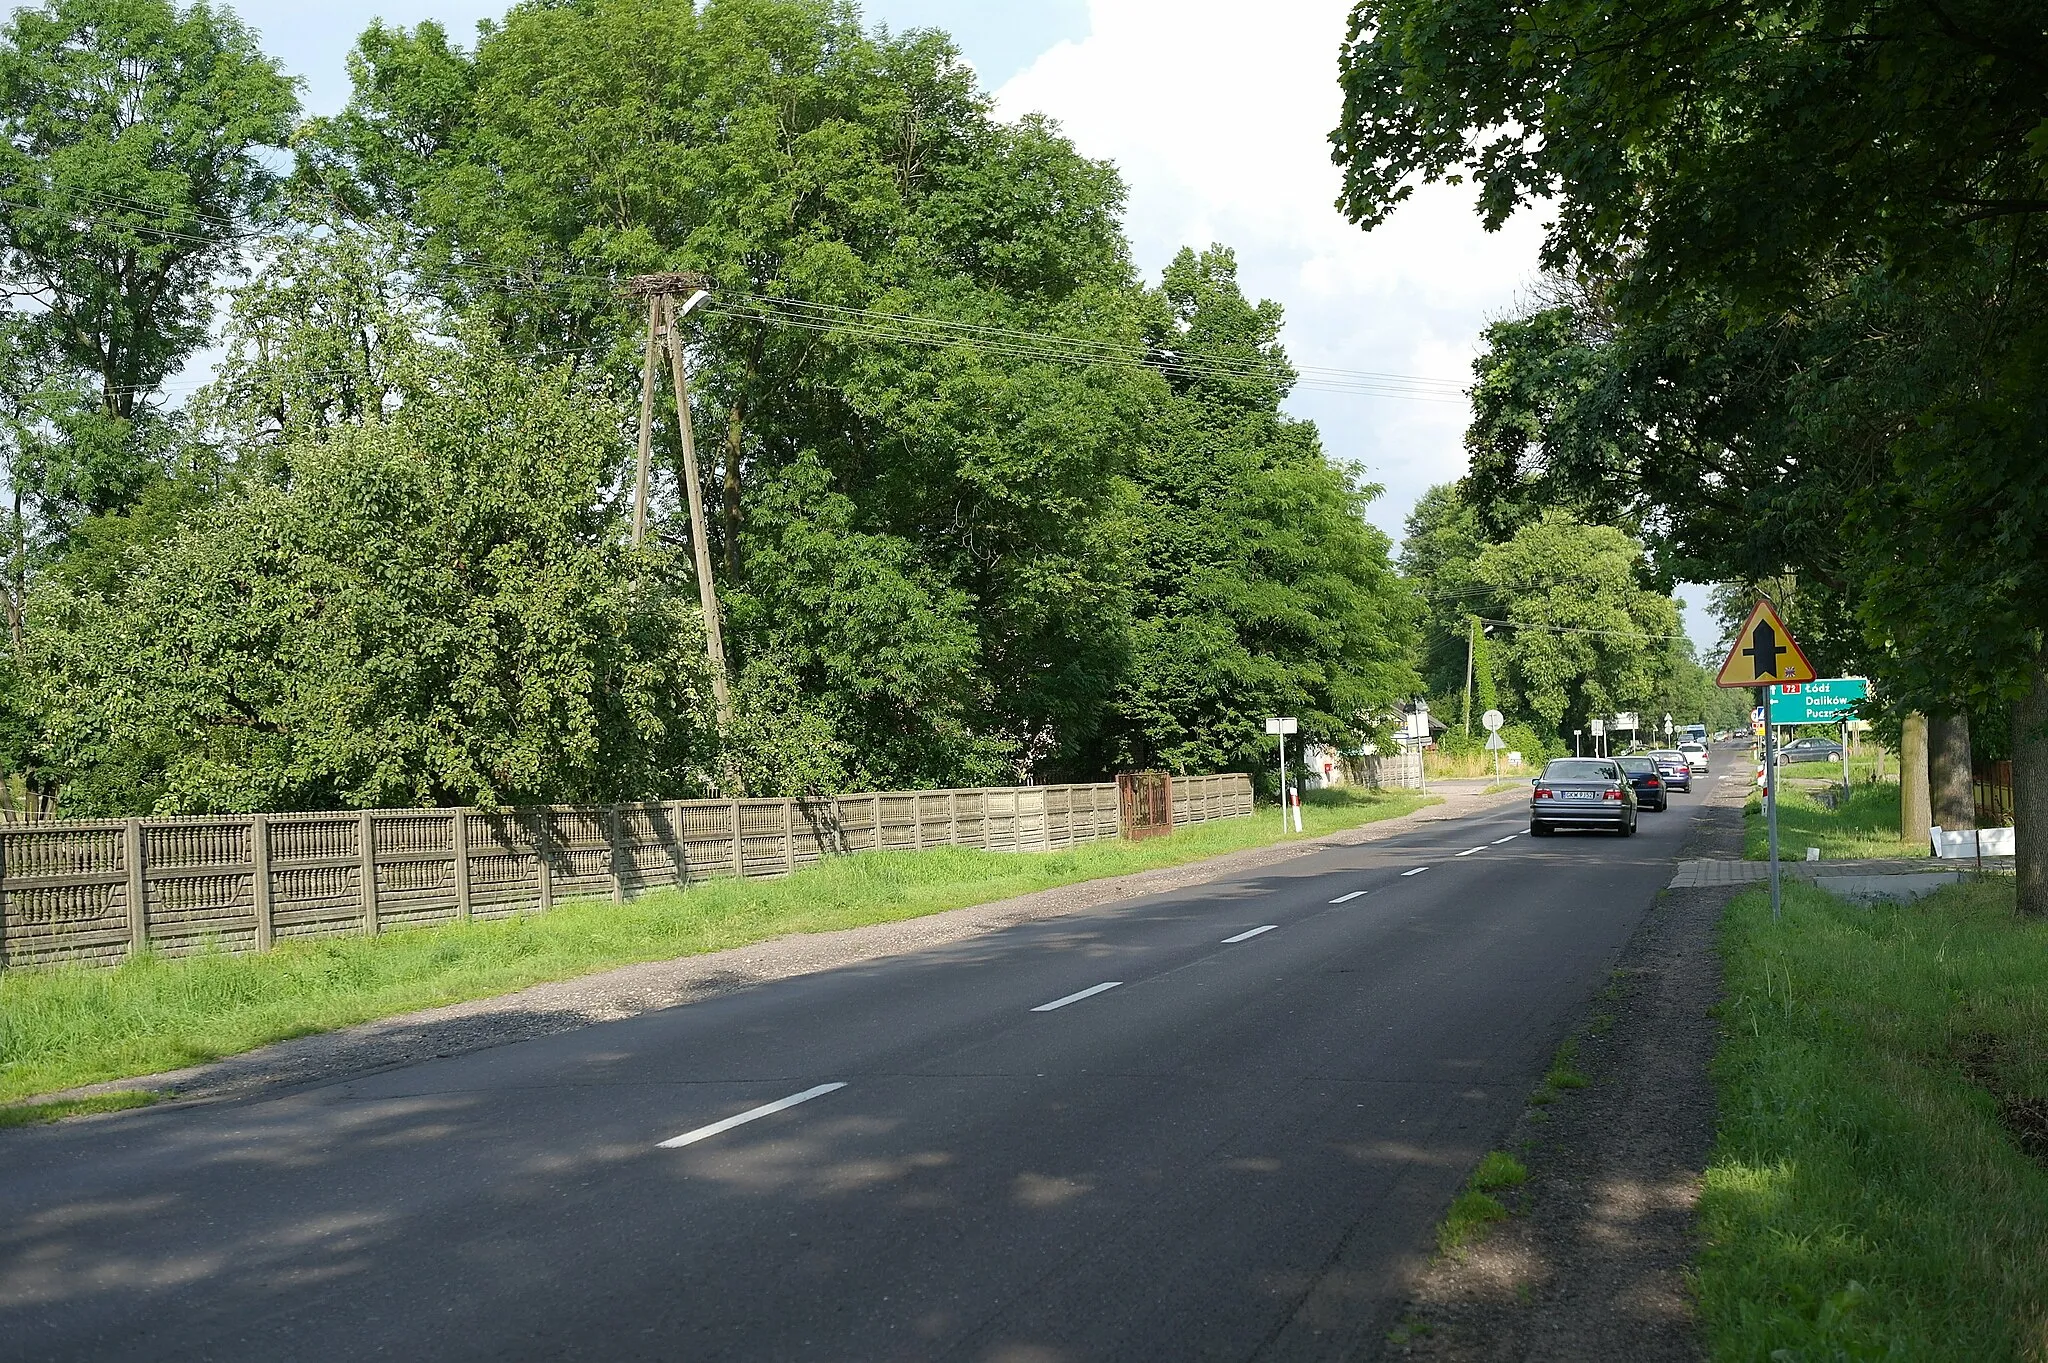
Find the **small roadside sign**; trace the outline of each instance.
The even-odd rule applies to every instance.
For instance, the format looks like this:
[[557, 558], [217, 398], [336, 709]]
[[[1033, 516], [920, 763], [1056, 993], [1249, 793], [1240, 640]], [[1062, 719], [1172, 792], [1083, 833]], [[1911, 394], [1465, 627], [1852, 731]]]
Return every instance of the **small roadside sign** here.
[[1489, 732], [1497, 732], [1504, 726], [1504, 715], [1496, 709], [1489, 709], [1481, 716], [1483, 725]]
[[1497, 731], [1490, 733], [1484, 749], [1491, 751], [1504, 749], [1506, 744]]
[[1853, 718], [1853, 712], [1868, 694], [1869, 682], [1862, 678], [1833, 678], [1804, 683], [1790, 683], [1772, 687], [1769, 692], [1771, 723], [1782, 725], [1837, 723]]
[[1759, 601], [1738, 633], [1717, 677], [1717, 687], [1735, 689], [1784, 682], [1807, 682], [1817, 680], [1817, 672], [1768, 600]]
[[1268, 717], [1265, 722], [1267, 735], [1280, 735], [1293, 734], [1298, 731], [1298, 723], [1295, 717]]

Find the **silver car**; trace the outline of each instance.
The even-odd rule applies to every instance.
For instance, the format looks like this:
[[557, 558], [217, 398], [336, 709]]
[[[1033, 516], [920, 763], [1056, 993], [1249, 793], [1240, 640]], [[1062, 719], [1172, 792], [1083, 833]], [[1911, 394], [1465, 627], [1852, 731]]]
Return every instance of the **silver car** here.
[[1617, 763], [1607, 758], [1559, 758], [1549, 762], [1533, 784], [1530, 808], [1530, 835], [1545, 836], [1562, 829], [1602, 830], [1630, 837], [1637, 830], [1638, 808], [1634, 790]]

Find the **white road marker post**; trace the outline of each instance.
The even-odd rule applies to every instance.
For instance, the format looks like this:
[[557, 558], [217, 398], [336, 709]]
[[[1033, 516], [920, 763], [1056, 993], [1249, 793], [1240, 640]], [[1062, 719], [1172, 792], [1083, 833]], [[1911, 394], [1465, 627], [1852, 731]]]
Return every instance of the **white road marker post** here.
[[[1280, 804], [1283, 836], [1289, 831], [1290, 801], [1285, 754], [1285, 735], [1298, 732], [1298, 720], [1293, 717], [1270, 717], [1265, 720], [1267, 734], [1278, 737], [1279, 743]], [[1297, 825], [1295, 831], [1300, 831], [1298, 825], [1298, 811], [1294, 816]]]

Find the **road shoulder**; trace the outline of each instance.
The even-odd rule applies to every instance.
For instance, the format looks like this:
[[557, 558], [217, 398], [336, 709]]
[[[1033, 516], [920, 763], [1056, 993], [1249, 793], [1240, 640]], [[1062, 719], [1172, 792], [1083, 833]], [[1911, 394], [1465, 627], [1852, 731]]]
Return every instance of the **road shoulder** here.
[[23, 1099], [25, 1105], [147, 1089], [181, 1101], [210, 1101], [333, 1081], [499, 1046], [722, 996], [757, 985], [946, 945], [1027, 922], [1078, 913], [1120, 901], [1190, 887], [1326, 849], [1382, 841], [1425, 824], [1468, 817], [1519, 798], [1518, 791], [1486, 795], [1460, 791], [1412, 813], [1298, 841], [1254, 847], [1182, 865], [1070, 884], [1016, 897], [889, 923], [824, 933], [785, 936], [717, 952], [621, 967], [482, 999], [404, 1014], [275, 1044], [187, 1069], [111, 1081]]
[[[1494, 1363], [1505, 1360], [1688, 1361], [1703, 1357], [1685, 1274], [1695, 1252], [1694, 1211], [1715, 1131], [1715, 1099], [1708, 1071], [1720, 1035], [1712, 1010], [1722, 994], [1717, 934], [1725, 905], [1742, 886], [1666, 889], [1626, 945], [1607, 986], [1586, 1006], [1571, 1033], [1577, 1047], [1569, 1067], [1590, 1082], [1581, 1088], [1544, 1088], [1544, 1101], [1526, 1106], [1500, 1147], [1527, 1164], [1529, 1180], [1505, 1199], [1515, 1214], [1463, 1250], [1430, 1260], [1378, 1356], [1444, 1363]], [[1741, 796], [1712, 794], [1683, 854], [1690, 859], [1740, 854]]]

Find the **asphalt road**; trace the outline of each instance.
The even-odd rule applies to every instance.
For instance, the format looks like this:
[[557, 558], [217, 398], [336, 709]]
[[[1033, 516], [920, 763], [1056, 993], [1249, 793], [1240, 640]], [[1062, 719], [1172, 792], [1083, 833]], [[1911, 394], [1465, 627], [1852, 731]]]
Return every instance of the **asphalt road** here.
[[[1699, 795], [1643, 819], [1639, 836], [1529, 838], [1520, 802], [1369, 845], [1324, 850], [1214, 883], [569, 1033], [255, 1099], [152, 1110], [95, 1121], [0, 1133], [0, 1355], [8, 1359], [495, 1359], [848, 1360], [1321, 1359], [1347, 1357], [1383, 1336], [1408, 1268], [1470, 1167], [1513, 1118], [1563, 1032], [1670, 875]], [[826, 1085], [841, 1085], [738, 1125], [703, 1129]]]

